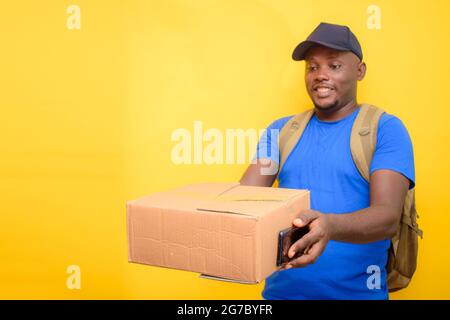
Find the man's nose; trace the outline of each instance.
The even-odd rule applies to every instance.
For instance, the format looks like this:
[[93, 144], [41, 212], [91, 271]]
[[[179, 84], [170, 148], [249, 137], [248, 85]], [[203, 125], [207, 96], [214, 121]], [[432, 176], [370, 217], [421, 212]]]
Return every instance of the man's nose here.
[[316, 72], [315, 80], [319, 82], [326, 81], [324, 80], [329, 80], [329, 76], [328, 75], [325, 71], [321, 70], [318, 70], [317, 74]]

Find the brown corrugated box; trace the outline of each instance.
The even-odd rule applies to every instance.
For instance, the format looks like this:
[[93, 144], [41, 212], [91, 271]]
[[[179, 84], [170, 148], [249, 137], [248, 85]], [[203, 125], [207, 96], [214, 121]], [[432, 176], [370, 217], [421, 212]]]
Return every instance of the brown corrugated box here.
[[245, 283], [258, 283], [277, 270], [276, 262], [278, 235], [280, 231], [291, 226], [294, 218], [298, 216], [299, 212], [310, 207], [309, 190], [303, 190], [263, 187], [245, 186], [235, 183], [202, 183], [185, 186], [174, 190], [158, 193], [132, 201], [127, 202], [127, 219], [129, 254], [129, 261], [132, 262], [197, 272], [209, 278]]

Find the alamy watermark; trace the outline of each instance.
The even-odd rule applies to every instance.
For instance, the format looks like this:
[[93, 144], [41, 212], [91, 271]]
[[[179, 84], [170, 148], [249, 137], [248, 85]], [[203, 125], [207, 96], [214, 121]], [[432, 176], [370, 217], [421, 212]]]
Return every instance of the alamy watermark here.
[[376, 5], [372, 4], [367, 7], [367, 14], [369, 15], [366, 22], [366, 25], [369, 30], [380, 30], [381, 28], [381, 8]]
[[81, 289], [81, 270], [79, 266], [77, 265], [69, 265], [66, 270], [66, 273], [69, 274], [66, 281], [66, 286], [69, 290], [80, 289]]
[[381, 289], [381, 268], [377, 265], [369, 265], [367, 268], [366, 273], [370, 275], [369, 276], [366, 282], [367, 288], [370, 290]]
[[67, 29], [72, 30], [80, 30], [81, 28], [81, 10], [79, 6], [77, 5], [71, 5], [67, 7], [66, 12], [66, 13], [70, 15], [67, 17], [66, 25]]
[[[278, 167], [277, 162], [271, 161], [269, 152], [278, 154], [279, 133], [279, 129], [269, 129], [271, 130], [248, 128], [250, 129], [243, 129], [239, 128], [222, 130], [215, 128], [204, 129], [202, 121], [193, 121], [193, 131], [186, 128], [179, 128], [174, 130], [171, 135], [171, 141], [175, 143], [171, 150], [171, 162], [177, 165], [205, 164], [209, 165], [216, 164], [240, 164], [251, 163], [255, 164], [258, 160], [262, 165], [261, 170], [261, 174], [266, 175], [276, 174]], [[261, 141], [259, 149], [257, 148], [259, 140]]]

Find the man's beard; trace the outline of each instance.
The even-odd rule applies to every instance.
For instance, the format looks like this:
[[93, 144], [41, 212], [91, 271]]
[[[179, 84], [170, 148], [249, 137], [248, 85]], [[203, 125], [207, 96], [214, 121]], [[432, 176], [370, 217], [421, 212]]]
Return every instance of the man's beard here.
[[338, 108], [339, 104], [339, 102], [337, 99], [335, 102], [326, 106], [320, 106], [314, 103], [314, 100], [313, 103], [315, 107], [316, 108], [324, 112], [330, 112], [334, 111]]

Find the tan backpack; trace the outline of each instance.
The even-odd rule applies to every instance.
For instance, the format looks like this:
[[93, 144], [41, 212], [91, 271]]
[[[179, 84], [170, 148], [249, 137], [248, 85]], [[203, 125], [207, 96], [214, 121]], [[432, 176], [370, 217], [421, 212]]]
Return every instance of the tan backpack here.
[[[407, 287], [416, 269], [418, 249], [418, 236], [422, 237], [422, 231], [418, 227], [416, 220], [418, 216], [415, 205], [414, 187], [408, 191], [405, 200], [401, 218], [396, 235], [391, 240], [391, 244], [388, 257], [387, 270], [387, 282], [389, 293]], [[362, 104], [359, 112], [353, 124], [350, 141], [350, 148], [354, 162], [360, 173], [365, 180], [369, 182], [369, 175], [370, 165], [376, 144], [378, 123], [381, 116], [384, 112], [382, 109], [368, 104]], [[279, 172], [302, 134], [313, 114], [314, 110], [310, 109], [291, 118], [281, 130], [279, 141], [280, 159]]]

